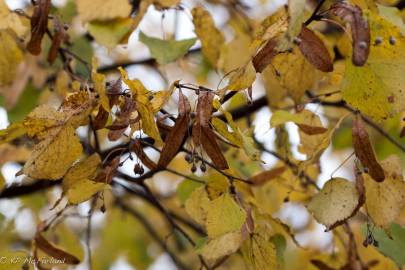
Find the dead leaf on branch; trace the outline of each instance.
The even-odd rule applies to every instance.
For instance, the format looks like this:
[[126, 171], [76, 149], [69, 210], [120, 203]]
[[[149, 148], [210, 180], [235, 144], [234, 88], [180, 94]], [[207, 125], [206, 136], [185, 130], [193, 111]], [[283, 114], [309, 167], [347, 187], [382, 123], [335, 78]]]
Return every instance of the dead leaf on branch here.
[[196, 116], [196, 120], [193, 126], [192, 131], [192, 136], [195, 146], [201, 146], [206, 152], [213, 162], [215, 166], [219, 169], [227, 169], [229, 168], [228, 164], [219, 147], [216, 141], [216, 135], [212, 130], [210, 126], [210, 120], [213, 108], [212, 102], [213, 104], [214, 93], [208, 91], [204, 91], [199, 94], [198, 99]]
[[35, 55], [39, 55], [41, 51], [41, 43], [48, 26], [48, 16], [50, 11], [51, 5], [51, 0], [39, 0], [37, 4], [34, 6], [34, 10], [33, 14], [31, 18], [31, 38], [27, 45], [27, 49], [30, 53]]
[[112, 124], [112, 126], [117, 126], [117, 128], [109, 131], [108, 136], [109, 140], [111, 141], [115, 141], [119, 139], [123, 134], [129, 125], [130, 123], [130, 119], [131, 115], [136, 109], [136, 105], [133, 100], [132, 98], [124, 96], [124, 98], [123, 96], [124, 101], [120, 108], [120, 111], [117, 115], [117, 117]]
[[315, 67], [320, 70], [324, 72], [329, 72], [333, 71], [333, 62], [331, 57], [323, 41], [311, 30], [304, 25], [303, 25], [300, 33], [297, 40], [299, 48], [306, 59]]
[[63, 42], [67, 41], [68, 37], [63, 24], [62, 23], [57, 17], [53, 18], [54, 35], [52, 39], [52, 43], [48, 53], [48, 59], [47, 57], [48, 62], [52, 65], [56, 59], [60, 48]]
[[158, 167], [162, 168], [166, 167], [175, 156], [178, 152], [183, 142], [187, 135], [189, 119], [189, 115], [191, 110], [190, 104], [186, 96], [179, 90], [179, 113], [174, 126], [169, 132], [165, 140], [165, 144], [162, 150], [158, 163]]
[[353, 119], [352, 134], [352, 141], [356, 156], [358, 157], [364, 167], [367, 168], [368, 172], [373, 179], [378, 182], [384, 181], [385, 177], [383, 168], [381, 166], [378, 162], [375, 156], [374, 150], [372, 145], [367, 131], [364, 125], [360, 115], [356, 115]]
[[354, 65], [358, 66], [362, 66], [366, 63], [370, 50], [370, 29], [367, 21], [363, 18], [363, 14], [361, 9], [356, 5], [352, 5], [347, 2], [343, 1], [337, 1], [331, 6], [331, 10], [333, 11], [335, 15], [339, 17], [344, 21], [350, 24], [352, 36], [352, 61]]
[[56, 246], [43, 237], [40, 233], [37, 233], [35, 237], [35, 246], [43, 251], [50, 256], [54, 258], [62, 261], [66, 264], [72, 265], [76, 265], [80, 263], [80, 260], [75, 256], [71, 254]]

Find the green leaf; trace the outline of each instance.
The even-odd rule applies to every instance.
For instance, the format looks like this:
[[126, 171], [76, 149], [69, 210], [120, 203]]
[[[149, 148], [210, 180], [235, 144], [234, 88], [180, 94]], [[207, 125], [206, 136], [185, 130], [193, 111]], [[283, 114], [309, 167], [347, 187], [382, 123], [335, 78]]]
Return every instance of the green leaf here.
[[[397, 224], [393, 223], [390, 227], [391, 237], [388, 236], [386, 232], [382, 229], [377, 228], [377, 227], [372, 230], [372, 234], [374, 238], [378, 243], [378, 247], [376, 247], [382, 254], [392, 259], [396, 263], [398, 267], [405, 265], [405, 258], [404, 254], [405, 246], [405, 228], [404, 228]], [[362, 232], [364, 236], [367, 236], [366, 225], [362, 225]]]
[[212, 239], [216, 238], [228, 233], [240, 230], [245, 222], [247, 216], [245, 212], [236, 202], [231, 196], [230, 194], [225, 194], [212, 201], [211, 201], [207, 208], [207, 217], [206, 224], [208, 236]]
[[179, 185], [176, 192], [181, 204], [184, 204], [194, 190], [202, 185], [202, 184], [191, 180], [185, 179]]
[[18, 100], [18, 103], [9, 111], [8, 112], [8, 118], [10, 122], [15, 123], [15, 122], [23, 120], [27, 114], [33, 110], [37, 104], [37, 103], [40, 93], [30, 82], [26, 87], [21, 95]]
[[128, 33], [130, 31], [131, 27], [132, 20], [128, 18], [120, 18], [110, 21], [94, 21], [88, 24], [88, 29], [89, 33], [95, 38], [96, 42], [110, 49], [114, 48]]
[[147, 46], [153, 58], [155, 58], [159, 64], [166, 64], [175, 61], [185, 55], [188, 51], [194, 44], [196, 42], [196, 38], [187, 39], [181, 40], [165, 40], [152, 37], [146, 35], [141, 31], [139, 35], [139, 40]]

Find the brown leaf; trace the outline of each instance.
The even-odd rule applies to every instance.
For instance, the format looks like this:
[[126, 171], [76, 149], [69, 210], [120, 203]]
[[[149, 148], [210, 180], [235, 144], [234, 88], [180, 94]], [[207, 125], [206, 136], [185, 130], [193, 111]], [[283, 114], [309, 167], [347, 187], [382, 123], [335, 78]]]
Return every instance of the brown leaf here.
[[141, 162], [147, 167], [152, 170], [157, 168], [157, 167], [156, 163], [149, 158], [144, 151], [142, 147], [141, 142], [138, 138], [132, 145], [131, 149], [133, 150]]
[[298, 45], [302, 53], [307, 60], [316, 68], [324, 72], [329, 72], [333, 71], [333, 62], [329, 53], [323, 41], [311, 30], [304, 25], [303, 25], [300, 33], [298, 37]]
[[67, 41], [67, 36], [63, 25], [60, 20], [56, 17], [53, 19], [54, 27], [54, 35], [52, 39], [52, 44], [50, 49], [49, 49], [47, 61], [52, 65], [56, 59], [61, 45], [66, 39]]
[[191, 108], [190, 104], [187, 98], [182, 93], [180, 89], [179, 96], [179, 114], [175, 124], [173, 128], [169, 132], [165, 140], [165, 144], [162, 150], [158, 164], [158, 168], [163, 168], [167, 166], [174, 157], [175, 157], [183, 143], [184, 140], [187, 134], [188, 126], [189, 115]]
[[228, 169], [229, 167], [226, 160], [221, 151], [216, 141], [216, 137], [213, 131], [208, 127], [209, 128], [202, 127], [200, 135], [201, 137], [201, 141], [200, 141], [203, 148], [214, 164], [217, 168], [222, 170], [224, 169]]
[[95, 130], [98, 130], [104, 128], [107, 122], [109, 115], [109, 114], [100, 104], [98, 111], [98, 112], [93, 122], [93, 126]]
[[370, 175], [375, 181], [380, 182], [384, 181], [385, 177], [383, 169], [376, 159], [372, 145], [370, 141], [368, 133], [364, 125], [360, 116], [356, 115], [353, 120], [352, 133], [352, 141], [355, 152], [356, 155], [361, 162], [363, 166], [367, 168]]
[[27, 45], [27, 49], [30, 53], [35, 55], [39, 55], [41, 51], [41, 42], [44, 35], [47, 29], [48, 21], [48, 17], [50, 10], [51, 4], [51, 0], [39, 0], [35, 6], [33, 14], [31, 18], [31, 38]]
[[70, 254], [63, 250], [55, 246], [46, 239], [39, 233], [37, 233], [35, 238], [35, 242], [36, 246], [50, 256], [56, 259], [64, 261], [64, 263], [72, 265], [80, 264], [80, 260], [76, 257], [74, 255]]
[[320, 270], [335, 270], [335, 269], [328, 266], [328, 265], [321, 261], [319, 260], [313, 259], [312, 258], [311, 263]]
[[[120, 163], [120, 155], [118, 155], [104, 168], [105, 180], [104, 182], [109, 184], [110, 183], [111, 183], [114, 176], [117, 171], [118, 168]], [[104, 175], [101, 175], [97, 177], [97, 180], [103, 180], [99, 178], [104, 177]], [[103, 181], [99, 181], [101, 182]]]
[[279, 176], [287, 169], [285, 168], [287, 167], [284, 166], [280, 167], [274, 168], [270, 170], [264, 171], [250, 178], [250, 181], [256, 185], [262, 185], [271, 180], [278, 177]]
[[277, 53], [275, 49], [277, 45], [277, 41], [275, 38], [271, 38], [265, 45], [253, 58], [252, 62], [254, 67], [256, 71], [257, 72], [261, 73], [271, 62], [274, 57]]
[[125, 131], [128, 126], [130, 123], [130, 118], [131, 114], [135, 111], [136, 107], [136, 105], [132, 98], [124, 96], [124, 103], [122, 104], [120, 113], [117, 116], [112, 125], [112, 126], [116, 126], [120, 127], [115, 129], [115, 128], [110, 130], [108, 134], [108, 138], [110, 141], [114, 141], [119, 139]]
[[405, 126], [404, 126], [401, 131], [400, 134], [400, 138], [404, 137], [405, 135]]
[[317, 126], [313, 126], [302, 124], [297, 124], [297, 125], [300, 129], [302, 131], [306, 134], [311, 135], [315, 135], [324, 133], [328, 131], [328, 129], [323, 127]]
[[203, 91], [199, 94], [198, 98], [196, 118], [196, 120], [193, 126], [192, 135], [193, 140], [196, 146], [201, 144], [201, 133], [202, 127], [206, 127], [209, 128], [209, 124], [212, 112], [212, 104], [214, 96], [214, 93], [213, 93], [209, 91]]
[[366, 62], [369, 54], [370, 46], [370, 31], [369, 26], [367, 21], [363, 18], [362, 11], [357, 5], [352, 5], [346, 2], [342, 1], [336, 1], [331, 7], [335, 15], [339, 17], [344, 21], [350, 24], [352, 35], [352, 45], [353, 49], [352, 56], [352, 61], [354, 65], [359, 66], [363, 66]]

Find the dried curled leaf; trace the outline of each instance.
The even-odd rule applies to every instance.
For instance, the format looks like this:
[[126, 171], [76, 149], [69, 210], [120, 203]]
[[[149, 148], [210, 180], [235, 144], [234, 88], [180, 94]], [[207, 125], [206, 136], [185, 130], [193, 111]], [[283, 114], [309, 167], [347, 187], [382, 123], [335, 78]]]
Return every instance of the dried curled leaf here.
[[67, 38], [67, 34], [66, 33], [63, 25], [59, 19], [55, 17], [53, 20], [54, 28], [54, 35], [52, 39], [52, 43], [48, 53], [47, 61], [52, 65], [56, 59], [61, 45]]
[[66, 264], [72, 265], [76, 265], [80, 263], [80, 260], [75, 256], [61, 249], [50, 242], [46, 239], [39, 233], [37, 233], [35, 237], [35, 243], [36, 247], [40, 249], [50, 256], [54, 258], [62, 261]]
[[214, 94], [209, 91], [204, 91], [199, 94], [197, 108], [197, 118], [193, 126], [192, 133], [192, 137], [195, 145], [201, 145], [213, 162], [215, 166], [219, 169], [225, 169], [229, 168], [228, 164], [219, 147], [216, 141], [216, 135], [211, 129], [209, 125], [213, 107], [212, 103], [213, 103]]
[[327, 230], [330, 230], [341, 224], [356, 213], [360, 206], [360, 196], [355, 184], [354, 183], [342, 178], [333, 178], [325, 183], [324, 187], [320, 191], [320, 192], [313, 197], [308, 205], [308, 209], [314, 216], [316, 220], [326, 226]]
[[31, 36], [30, 40], [27, 45], [27, 49], [30, 53], [35, 55], [39, 55], [41, 51], [41, 45], [42, 39], [47, 29], [48, 23], [48, 16], [50, 11], [51, 5], [51, 0], [39, 0], [35, 6], [34, 5], [34, 10], [33, 14], [31, 18]]
[[266, 182], [276, 178], [282, 174], [287, 168], [284, 166], [280, 166], [282, 167], [278, 167], [265, 171], [264, 171], [251, 177], [250, 180], [250, 181], [256, 185], [262, 185], [266, 183]]
[[375, 156], [374, 150], [372, 145], [367, 131], [360, 116], [356, 115], [353, 120], [352, 133], [352, 141], [355, 152], [356, 155], [361, 162], [363, 166], [367, 168], [370, 175], [375, 181], [380, 182], [384, 181], [385, 177], [383, 168], [381, 166], [378, 162]]
[[136, 154], [138, 159], [148, 168], [152, 170], [152, 169], [156, 169], [157, 167], [156, 163], [149, 158], [144, 151], [142, 147], [141, 142], [138, 138], [133, 144], [131, 148], [135, 153]]
[[278, 44], [276, 39], [274, 38], [273, 38], [268, 41], [260, 51], [254, 56], [252, 60], [254, 68], [255, 68], [256, 72], [260, 73], [269, 65], [276, 54], [278, 53], [276, 49], [277, 44]]
[[323, 41], [311, 30], [304, 25], [303, 25], [300, 33], [298, 37], [299, 48], [306, 59], [315, 67], [320, 70], [324, 72], [329, 72], [333, 71], [333, 62], [331, 57]]
[[344, 21], [350, 24], [352, 36], [352, 61], [354, 65], [358, 66], [362, 66], [366, 63], [370, 50], [370, 29], [367, 21], [363, 17], [362, 11], [359, 6], [350, 4], [344, 1], [336, 1], [331, 7], [335, 15], [340, 17]]
[[158, 167], [162, 168], [166, 167], [175, 156], [178, 152], [183, 143], [184, 140], [187, 134], [188, 129], [189, 115], [191, 108], [190, 104], [186, 96], [180, 90], [179, 95], [179, 113], [174, 126], [170, 131], [167, 136], [165, 140], [165, 144], [162, 150], [158, 163]]

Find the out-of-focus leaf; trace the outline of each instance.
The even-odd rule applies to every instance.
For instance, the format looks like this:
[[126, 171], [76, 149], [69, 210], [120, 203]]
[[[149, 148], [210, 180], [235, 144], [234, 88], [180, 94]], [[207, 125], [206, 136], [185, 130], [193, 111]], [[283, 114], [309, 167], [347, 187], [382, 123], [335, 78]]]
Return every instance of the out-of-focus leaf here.
[[354, 183], [342, 178], [333, 178], [326, 182], [321, 191], [313, 197], [308, 205], [308, 209], [314, 216], [316, 220], [326, 226], [327, 230], [330, 230], [337, 226], [355, 214], [360, 206], [359, 194]]
[[30, 82], [25, 88], [18, 100], [17, 104], [10, 110], [8, 112], [8, 118], [10, 122], [14, 123], [23, 120], [26, 115], [31, 111], [34, 109], [37, 104], [40, 93]]
[[0, 41], [1, 39], [0, 48], [0, 87], [7, 85], [12, 83], [15, 78], [16, 72], [17, 72], [17, 68], [22, 59], [22, 52], [17, 43], [15, 35], [9, 30], [0, 30]]
[[33, 15], [31, 17], [31, 37], [27, 45], [27, 49], [31, 54], [38, 55], [41, 53], [41, 45], [42, 39], [47, 29], [48, 25], [48, 16], [50, 11], [51, 5], [51, 0], [39, 0], [34, 7]]
[[68, 253], [60, 248], [55, 246], [46, 239], [39, 233], [37, 233], [35, 237], [35, 243], [36, 247], [40, 249], [46, 253], [54, 258], [62, 261], [66, 264], [75, 265], [80, 263], [79, 259], [73, 255]]
[[347, 2], [335, 2], [331, 7], [335, 15], [339, 16], [343, 20], [349, 23], [351, 27], [352, 39], [352, 63], [356, 66], [363, 66], [366, 62], [369, 55], [370, 49], [370, 29], [367, 21], [363, 18], [363, 14], [361, 9], [356, 5], [352, 5]]
[[0, 130], [0, 143], [3, 143], [8, 142], [23, 135], [27, 132], [22, 123], [18, 122], [16, 123], [14, 123], [8, 126], [6, 129]]
[[196, 42], [196, 38], [187, 39], [181, 40], [164, 40], [148, 36], [141, 31], [139, 35], [139, 40], [147, 46], [150, 52], [152, 57], [156, 59], [159, 64], [166, 64], [175, 61], [180, 58], [183, 57], [194, 44]]
[[[378, 246], [376, 247], [381, 253], [390, 258], [396, 263], [398, 267], [402, 267], [405, 263], [405, 257], [403, 256], [403, 252], [405, 249], [405, 229], [398, 224], [392, 223], [390, 227], [390, 236], [383, 230], [375, 227], [372, 231], [372, 235], [374, 239], [378, 241]], [[362, 229], [363, 235], [366, 236], [366, 226], [363, 226]]]
[[301, 131], [309, 135], [313, 135], [320, 134], [327, 132], [329, 130], [320, 125], [319, 126], [320, 122], [316, 120], [320, 118], [317, 115], [308, 110], [304, 110], [296, 114], [292, 114], [287, 111], [279, 110], [274, 112], [271, 118], [270, 123], [271, 127], [276, 127], [290, 121], [295, 123], [299, 127]]
[[117, 19], [106, 21], [93, 21], [89, 23], [88, 28], [89, 33], [95, 38], [96, 42], [103, 46], [107, 47], [108, 49], [112, 49], [117, 46], [128, 33], [130, 31], [131, 27], [132, 20], [129, 18], [115, 18]]
[[186, 178], [181, 182], [177, 188], [176, 192], [177, 196], [179, 199], [181, 204], [184, 204], [190, 196], [193, 191], [197, 188], [201, 186], [202, 184], [195, 181], [189, 180]]
[[223, 35], [215, 26], [215, 24], [209, 12], [203, 8], [199, 6], [192, 9], [193, 20], [195, 31], [198, 37], [201, 41], [202, 47], [202, 51], [204, 55], [212, 66], [216, 69], [220, 54], [221, 48], [225, 40]]
[[366, 201], [367, 212], [375, 224], [380, 227], [385, 229], [389, 228], [390, 224], [396, 220], [405, 205], [405, 183], [402, 174], [402, 169], [401, 162], [397, 156], [391, 156], [381, 162], [381, 164], [385, 172], [386, 179], [382, 182], [375, 182], [367, 173], [363, 173]]
[[284, 166], [280, 167], [278, 167], [265, 171], [264, 171], [251, 177], [249, 180], [256, 185], [262, 185], [271, 180], [281, 175], [287, 168]]
[[83, 22], [93, 21], [95, 20], [102, 21], [106, 21], [111, 20], [117, 18], [127, 18], [131, 11], [131, 6], [129, 2], [125, 0], [77, 0], [76, 3], [79, 16]]
[[15, 13], [10, 11], [5, 1], [4, 0], [0, 0], [0, 29], [3, 30], [10, 28], [11, 29], [19, 36], [21, 36], [28, 30], [26, 26], [27, 25], [24, 25], [19, 15]]

